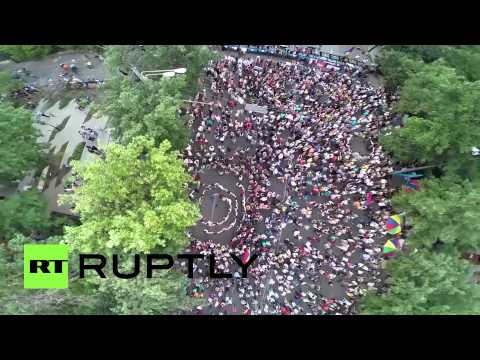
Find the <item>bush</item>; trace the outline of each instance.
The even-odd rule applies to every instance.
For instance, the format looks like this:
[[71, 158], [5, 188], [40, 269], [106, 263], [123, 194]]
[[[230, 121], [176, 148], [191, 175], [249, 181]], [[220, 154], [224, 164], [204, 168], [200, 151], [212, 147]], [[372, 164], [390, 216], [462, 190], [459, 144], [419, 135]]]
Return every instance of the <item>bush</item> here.
[[23, 86], [23, 85], [22, 81], [17, 80], [13, 79], [10, 73], [6, 71], [2, 71], [4, 72], [0, 72], [0, 94], [4, 94], [8, 95], [15, 91], [20, 90]]
[[48, 55], [57, 51], [68, 50], [89, 51], [93, 51], [97, 52], [102, 51], [102, 46], [98, 45], [0, 45], [0, 55], [5, 55], [17, 62], [40, 59]]
[[0, 45], [0, 53], [6, 54], [13, 60], [17, 62], [26, 61], [28, 60], [39, 59], [53, 52], [55, 47], [52, 45]]

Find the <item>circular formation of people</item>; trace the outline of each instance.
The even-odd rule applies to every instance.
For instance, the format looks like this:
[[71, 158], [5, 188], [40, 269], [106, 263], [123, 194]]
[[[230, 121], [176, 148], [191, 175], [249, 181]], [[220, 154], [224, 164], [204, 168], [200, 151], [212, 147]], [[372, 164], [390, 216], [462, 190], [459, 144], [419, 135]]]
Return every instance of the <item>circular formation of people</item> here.
[[[189, 231], [191, 246], [187, 251], [216, 256], [216, 272], [232, 273], [232, 278], [212, 279], [203, 265], [194, 265], [194, 277], [188, 289], [190, 296], [204, 299], [191, 310], [197, 314], [354, 314], [357, 310], [358, 299], [368, 291], [380, 290], [384, 285], [382, 246], [387, 235], [383, 224], [392, 211], [389, 200], [392, 193], [387, 180], [393, 169], [391, 162], [378, 143], [379, 130], [390, 118], [388, 95], [383, 88], [374, 88], [361, 78], [354, 76], [356, 70], [346, 66], [341, 69], [243, 54], [223, 54], [221, 59], [210, 63], [206, 70], [206, 85], [188, 111], [195, 134], [184, 154], [184, 161], [195, 181], [190, 197], [201, 202], [203, 219]], [[248, 277], [242, 279], [240, 267], [230, 257], [231, 252], [246, 262], [253, 253], [260, 255], [248, 269]]]

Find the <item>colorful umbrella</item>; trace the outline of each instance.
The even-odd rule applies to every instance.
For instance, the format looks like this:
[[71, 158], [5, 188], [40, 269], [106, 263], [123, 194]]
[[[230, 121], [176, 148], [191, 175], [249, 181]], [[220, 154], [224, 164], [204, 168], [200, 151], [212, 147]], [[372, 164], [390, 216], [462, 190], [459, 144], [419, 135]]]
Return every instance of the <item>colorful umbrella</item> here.
[[405, 241], [402, 239], [398, 238], [394, 238], [389, 240], [394, 244], [397, 249], [401, 250], [403, 247]]
[[394, 243], [390, 240], [388, 240], [385, 244], [383, 250], [383, 254], [387, 256], [391, 256], [395, 253], [394, 252], [398, 250]]
[[384, 246], [383, 250], [383, 254], [387, 256], [393, 256], [395, 252], [402, 249], [404, 244], [404, 240], [402, 239], [397, 238], [388, 239]]
[[387, 219], [386, 227], [387, 229], [387, 233], [393, 235], [397, 234], [401, 232], [401, 220], [399, 215], [393, 215]]
[[418, 180], [414, 179], [409, 179], [407, 183], [404, 186], [405, 191], [407, 192], [418, 191], [420, 188], [420, 184]]

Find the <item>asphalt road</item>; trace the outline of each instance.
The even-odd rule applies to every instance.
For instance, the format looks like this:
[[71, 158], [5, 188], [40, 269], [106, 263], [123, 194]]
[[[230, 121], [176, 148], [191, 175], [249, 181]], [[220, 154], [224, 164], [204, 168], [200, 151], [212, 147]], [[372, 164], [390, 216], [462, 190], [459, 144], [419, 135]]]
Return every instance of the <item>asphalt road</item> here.
[[[300, 224], [290, 223], [277, 234], [276, 241], [273, 245], [273, 253], [283, 253], [287, 248], [283, 241], [288, 238], [294, 246], [299, 247], [305, 246], [308, 237], [314, 234], [314, 230], [311, 225], [311, 219], [322, 219], [320, 212], [315, 209], [310, 220], [305, 219]], [[299, 283], [298, 289], [306, 287], [314, 291], [317, 295], [329, 298], [341, 298], [345, 296], [345, 289], [340, 280], [329, 283], [322, 277], [313, 277]], [[219, 221], [228, 215], [229, 207], [222, 201], [218, 201], [218, 195], [224, 191], [210, 190], [210, 194], [201, 197], [201, 207], [204, 220]], [[201, 189], [213, 184], [219, 183], [240, 198], [237, 185], [238, 179], [232, 174], [225, 174], [221, 177], [215, 169], [207, 168], [201, 171]], [[270, 290], [279, 284], [271, 285], [274, 275], [274, 269], [279, 269], [278, 265], [273, 265], [262, 280], [264, 286], [256, 297], [254, 313], [264, 313], [263, 308], [271, 296]], [[193, 237], [204, 241], [209, 239], [221, 244], [227, 244], [236, 233], [234, 229], [215, 235], [210, 235], [203, 232], [206, 226], [200, 222], [192, 230]], [[354, 135], [350, 144], [353, 151], [363, 155], [369, 155], [367, 140]], [[285, 201], [287, 187], [285, 183], [274, 177], [269, 178], [271, 185], [270, 190], [280, 194]], [[367, 219], [362, 210], [350, 209], [360, 216], [351, 223], [353, 231], [357, 223], [365, 223]], [[255, 145], [249, 144], [247, 138], [242, 138], [235, 144], [225, 144], [233, 149], [250, 145], [255, 152]], [[205, 310], [209, 313], [231, 313], [230, 306], [221, 310], [209, 305]], [[327, 239], [323, 237], [313, 244], [314, 248], [323, 251]], [[298, 207], [292, 215], [300, 215], [300, 211], [306, 204], [306, 199], [297, 199]], [[361, 260], [361, 253], [357, 250], [352, 257], [352, 261], [356, 263]], [[260, 234], [266, 231], [264, 224], [256, 224], [256, 232]], [[206, 136], [210, 144], [218, 145], [213, 135]], [[207, 91], [207, 102], [218, 99]], [[335, 247], [331, 250], [336, 256], [341, 257], [341, 251]], [[322, 202], [328, 200], [320, 195], [311, 199]], [[239, 302], [238, 294], [231, 293], [235, 305]], [[293, 235], [296, 230], [300, 230], [300, 237], [295, 239]], [[268, 210], [263, 213], [264, 217], [271, 216], [272, 211]], [[244, 109], [245, 105], [238, 105], [234, 110]], [[223, 105], [228, 101], [228, 95], [223, 98]], [[242, 214], [238, 212], [237, 219], [241, 218]], [[195, 132], [199, 124], [194, 125]], [[244, 179], [243, 186], [247, 185]], [[239, 280], [231, 280], [235, 283]]]

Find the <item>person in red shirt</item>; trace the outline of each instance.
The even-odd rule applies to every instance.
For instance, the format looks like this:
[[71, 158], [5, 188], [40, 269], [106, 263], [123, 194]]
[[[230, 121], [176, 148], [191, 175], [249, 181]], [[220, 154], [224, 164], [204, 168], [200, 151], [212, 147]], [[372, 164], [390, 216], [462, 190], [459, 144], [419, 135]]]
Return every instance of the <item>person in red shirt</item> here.
[[245, 248], [243, 253], [242, 256], [242, 262], [245, 264], [248, 260], [250, 257], [250, 252], [248, 248]]
[[282, 315], [290, 315], [291, 313], [290, 309], [286, 306], [285, 306], [281, 308], [281, 311]]

